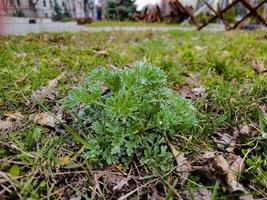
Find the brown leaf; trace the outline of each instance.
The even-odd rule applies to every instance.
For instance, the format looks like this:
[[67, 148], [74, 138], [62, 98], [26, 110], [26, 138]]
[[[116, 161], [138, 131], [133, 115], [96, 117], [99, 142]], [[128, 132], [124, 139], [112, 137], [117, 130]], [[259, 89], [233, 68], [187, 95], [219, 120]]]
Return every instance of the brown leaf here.
[[192, 171], [192, 167], [190, 163], [191, 162], [188, 162], [184, 155], [184, 153], [180, 153], [176, 158], [177, 165], [178, 165], [176, 169], [177, 173], [179, 173], [181, 177], [180, 180], [181, 181], [180, 184], [183, 185], [184, 185], [190, 174], [191, 169]]
[[22, 112], [16, 112], [14, 113], [8, 113], [4, 115], [5, 117], [6, 115], [7, 119], [13, 120], [17, 121], [17, 122], [22, 120], [24, 117], [21, 113]]
[[215, 181], [217, 178], [217, 173], [214, 173], [215, 168], [213, 167], [214, 159], [215, 158], [217, 154], [216, 152], [208, 151], [201, 156], [200, 157], [198, 161], [197, 160], [197, 165], [194, 166], [195, 169], [199, 171], [199, 173], [203, 174], [204, 175], [210, 180]]
[[0, 120], [0, 133], [6, 132], [10, 130], [13, 126], [13, 124], [10, 120], [6, 120], [4, 121]]
[[230, 192], [245, 192], [245, 190], [243, 186], [239, 183], [238, 182], [238, 174], [241, 174], [244, 170], [245, 168], [243, 160], [240, 156], [235, 156], [237, 155], [230, 154], [230, 159], [228, 159], [230, 163], [230, 167], [226, 177], [226, 183], [228, 184]]
[[167, 141], [170, 148], [172, 152], [172, 153], [175, 158], [177, 165], [176, 171], [180, 176], [180, 184], [183, 185], [184, 185], [190, 174], [191, 169], [192, 171], [192, 167], [190, 163], [190, 161], [189, 163], [185, 157], [184, 153], [182, 152], [177, 151], [177, 150], [174, 145], [173, 145], [168, 141]]
[[264, 62], [265, 61], [257, 61], [252, 63], [252, 67], [256, 73], [262, 74], [260, 73], [266, 73], [267, 71], [267, 69], [265, 69]]
[[206, 159], [204, 160], [209, 159], [210, 159], [214, 157], [215, 157], [216, 153], [215, 155], [215, 152], [208, 151], [206, 152], [202, 155], [202, 159]]
[[201, 86], [193, 88], [188, 84], [185, 84], [181, 86], [175, 86], [174, 89], [181, 95], [186, 98], [188, 98], [194, 100], [198, 99], [200, 97], [204, 94], [205, 90], [206, 89]]
[[250, 126], [246, 125], [242, 125], [244, 126], [241, 126], [240, 130], [240, 134], [245, 135], [249, 135], [251, 131], [251, 130]]
[[202, 155], [200, 161], [197, 162], [201, 165], [196, 168], [199, 172], [204, 174], [209, 180], [214, 180], [219, 179], [224, 185], [231, 193], [238, 192], [244, 194], [246, 193], [246, 191], [243, 186], [243, 185], [238, 182], [238, 174], [241, 174], [244, 170], [245, 166], [244, 165], [244, 160], [239, 156], [231, 153], [227, 155], [227, 159], [222, 155], [216, 155], [219, 153], [213, 152], [206, 152], [206, 153]]
[[197, 99], [197, 95], [195, 94], [191, 91], [191, 87], [188, 85], [183, 85], [179, 87], [176, 87], [175, 90], [182, 96], [186, 98], [192, 99], [193, 100]]
[[192, 97], [190, 96], [191, 94], [191, 87], [188, 85], [186, 84], [181, 86], [177, 86], [176, 85], [175, 90], [180, 93], [180, 95], [184, 96], [185, 97]]
[[42, 112], [44, 113], [40, 113], [33, 115], [31, 115], [30, 118], [31, 119], [36, 123], [42, 126], [46, 126], [48, 127], [55, 128], [56, 122], [55, 117], [47, 112]]
[[216, 135], [216, 137], [213, 137], [214, 141], [217, 145], [218, 148], [222, 150], [226, 150], [228, 152], [233, 152], [234, 149], [239, 135], [239, 132], [236, 128], [233, 132], [233, 134], [231, 135], [227, 133], [221, 133], [217, 132]]
[[38, 103], [39, 101], [43, 101], [46, 98], [50, 100], [54, 100], [58, 95], [58, 93], [55, 89], [59, 81], [65, 76], [65, 72], [62, 72], [59, 76], [54, 79], [53, 79], [49, 81], [48, 82], [46, 87], [42, 87], [38, 90], [34, 92], [33, 92], [31, 97], [33, 101], [33, 102]]
[[8, 113], [4, 115], [7, 118], [4, 120], [0, 120], [0, 133], [5, 132], [9, 132], [7, 131], [14, 130], [19, 124], [19, 122], [25, 117], [19, 112], [15, 112], [17, 113]]
[[215, 174], [222, 175], [226, 175], [228, 173], [229, 169], [229, 165], [225, 158], [221, 155], [217, 155], [211, 160], [213, 160], [212, 163], [212, 170], [217, 173]]

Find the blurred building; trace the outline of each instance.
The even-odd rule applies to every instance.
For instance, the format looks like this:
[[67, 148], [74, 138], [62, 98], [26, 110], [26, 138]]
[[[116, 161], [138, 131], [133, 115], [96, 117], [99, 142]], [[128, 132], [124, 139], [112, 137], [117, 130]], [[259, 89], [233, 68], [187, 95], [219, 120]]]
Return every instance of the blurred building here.
[[81, 18], [88, 17], [95, 18], [96, 14], [96, 9], [95, 5], [99, 5], [98, 1], [104, 5], [105, 0], [0, 0], [0, 15], [3, 16], [27, 17], [42, 18], [51, 18], [55, 11], [55, 4], [57, 4], [60, 9], [62, 13], [67, 13], [73, 18]]

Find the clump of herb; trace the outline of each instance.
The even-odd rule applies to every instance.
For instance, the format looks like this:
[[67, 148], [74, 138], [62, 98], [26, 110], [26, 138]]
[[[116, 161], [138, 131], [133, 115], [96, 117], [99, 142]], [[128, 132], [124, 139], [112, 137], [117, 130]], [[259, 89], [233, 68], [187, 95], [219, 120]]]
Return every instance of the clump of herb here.
[[127, 166], [130, 163], [134, 156], [138, 157], [142, 165], [146, 165], [152, 167], [156, 167], [164, 171], [173, 166], [173, 160], [171, 152], [168, 149], [166, 142], [166, 135], [173, 135], [190, 128], [195, 125], [195, 110], [190, 102], [177, 94], [167, 87], [166, 76], [162, 70], [149, 64], [138, 62], [131, 67], [115, 71], [102, 68], [92, 71], [88, 78], [82, 86], [71, 91], [65, 100], [65, 106], [77, 112], [78, 121], [81, 128], [88, 133], [88, 144], [86, 145], [87, 151], [85, 156], [92, 161], [101, 166], [108, 164], [122, 163]]

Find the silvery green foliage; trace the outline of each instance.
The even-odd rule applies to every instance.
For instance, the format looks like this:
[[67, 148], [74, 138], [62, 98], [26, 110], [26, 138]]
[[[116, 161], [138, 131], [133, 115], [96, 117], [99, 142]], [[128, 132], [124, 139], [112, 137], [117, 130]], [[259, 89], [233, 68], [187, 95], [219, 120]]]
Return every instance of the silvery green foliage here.
[[[114, 71], [102, 68], [92, 71], [83, 86], [71, 91], [65, 100], [65, 107], [69, 108], [75, 111], [82, 107], [82, 111], [79, 112], [77, 121], [82, 123], [82, 128], [90, 130], [89, 132], [86, 158], [100, 165], [120, 163], [128, 165], [135, 155], [141, 160], [141, 164], [151, 167], [156, 167], [164, 171], [169, 169], [172, 165], [173, 160], [171, 152], [168, 150], [165, 138], [167, 134], [171, 136], [191, 127], [195, 125], [196, 121], [195, 116], [195, 110], [190, 102], [172, 91], [167, 86], [166, 76], [163, 71], [156, 67], [142, 62], [136, 62], [133, 67]], [[102, 91], [105, 86], [105, 92]]]

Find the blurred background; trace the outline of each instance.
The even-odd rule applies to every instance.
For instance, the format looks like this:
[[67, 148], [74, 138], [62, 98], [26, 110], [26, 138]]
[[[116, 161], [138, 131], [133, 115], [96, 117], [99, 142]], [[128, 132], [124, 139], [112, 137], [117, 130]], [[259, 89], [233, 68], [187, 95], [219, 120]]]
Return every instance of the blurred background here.
[[[43, 30], [52, 31], [58, 30], [63, 31], [73, 28], [73, 30], [82, 30], [82, 28], [73, 27], [73, 23], [78, 25], [91, 24], [95, 24], [92, 26], [102, 26], [131, 25], [131, 22], [159, 23], [166, 24], [194, 24], [199, 28], [202, 24], [211, 23], [228, 26], [228, 24], [234, 24], [238, 22], [238, 26], [243, 25], [252, 24], [256, 25], [261, 23], [266, 25], [267, 5], [266, 0], [246, 0], [252, 8], [256, 10], [261, 17], [252, 15], [256, 12], [249, 13], [251, 10], [240, 1], [226, 0], [136, 0], [1, 0], [0, 3], [1, 30], [5, 26], [9, 33], [39, 32]], [[223, 14], [223, 21], [220, 16], [213, 18], [218, 12], [228, 8]], [[37, 24], [40, 26], [26, 26], [26, 24]], [[246, 15], [251, 15], [248, 20]], [[61, 24], [52, 22], [62, 22]], [[123, 23], [113, 23], [115, 22], [125, 22]], [[239, 21], [242, 19], [242, 25]]]

